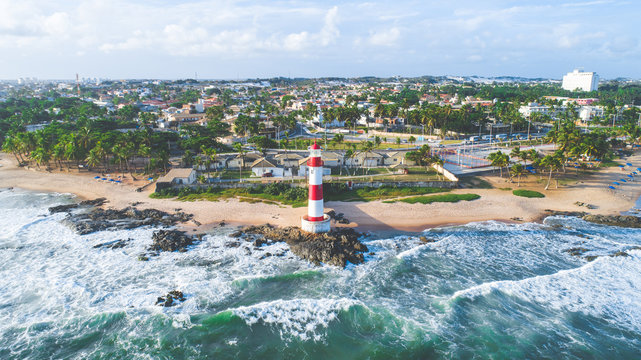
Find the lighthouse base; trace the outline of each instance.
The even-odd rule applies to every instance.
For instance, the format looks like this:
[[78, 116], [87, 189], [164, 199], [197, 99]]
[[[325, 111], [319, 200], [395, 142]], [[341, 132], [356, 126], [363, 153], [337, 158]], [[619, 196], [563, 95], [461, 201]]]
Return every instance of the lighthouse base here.
[[320, 221], [311, 221], [307, 220], [308, 216], [306, 215], [301, 218], [301, 229], [307, 232], [314, 233], [325, 233], [330, 231], [330, 222], [331, 218], [326, 214], [324, 214], [324, 219]]

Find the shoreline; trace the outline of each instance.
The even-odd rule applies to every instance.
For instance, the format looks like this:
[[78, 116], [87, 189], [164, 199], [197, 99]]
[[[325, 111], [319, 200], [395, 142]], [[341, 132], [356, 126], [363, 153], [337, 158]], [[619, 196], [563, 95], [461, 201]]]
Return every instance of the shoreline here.
[[[353, 227], [362, 232], [397, 232], [418, 233], [430, 228], [459, 225], [481, 221], [497, 221], [509, 223], [539, 222], [547, 216], [545, 210], [570, 211], [582, 211], [592, 214], [613, 215], [630, 210], [641, 195], [641, 182], [630, 182], [615, 193], [607, 189], [608, 184], [626, 174], [618, 168], [605, 168], [596, 173], [577, 179], [576, 183], [564, 185], [558, 189], [543, 191], [537, 175], [530, 175], [526, 181], [522, 180], [520, 189], [537, 190], [545, 194], [545, 198], [526, 198], [514, 196], [506, 187], [517, 189], [516, 185], [495, 177], [484, 177], [494, 185], [495, 189], [454, 189], [451, 193], [474, 193], [482, 196], [478, 200], [453, 203], [411, 204], [400, 202], [388, 204], [381, 201], [361, 202], [326, 202], [325, 211], [334, 210], [338, 213], [344, 213], [350, 224], [337, 226]], [[26, 190], [73, 194], [80, 200], [94, 199], [100, 197], [108, 198], [105, 207], [124, 208], [138, 202], [137, 209], [152, 208], [168, 212], [178, 209], [193, 214], [196, 221], [180, 225], [181, 230], [204, 231], [218, 227], [221, 221], [230, 226], [269, 224], [280, 226], [298, 226], [306, 208], [293, 208], [289, 206], [241, 202], [236, 199], [228, 199], [215, 202], [205, 201], [188, 202], [169, 199], [153, 199], [149, 197], [153, 190], [153, 184], [140, 193], [134, 190], [146, 182], [140, 180], [134, 181], [130, 179], [121, 185], [98, 181], [93, 178], [97, 173], [50, 172], [19, 168], [8, 154], [0, 153], [0, 188], [16, 187]], [[641, 154], [634, 154], [625, 161], [641, 165]], [[593, 204], [596, 209], [589, 209], [575, 205], [577, 201]]]

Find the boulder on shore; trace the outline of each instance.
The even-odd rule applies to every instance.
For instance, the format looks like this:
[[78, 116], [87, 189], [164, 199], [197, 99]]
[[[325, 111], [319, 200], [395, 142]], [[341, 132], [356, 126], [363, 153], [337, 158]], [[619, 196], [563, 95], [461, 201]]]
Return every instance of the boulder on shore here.
[[[341, 267], [345, 267], [348, 263], [359, 264], [364, 262], [363, 253], [367, 252], [368, 248], [358, 240], [361, 234], [350, 228], [334, 228], [329, 233], [315, 234], [306, 232], [297, 227], [291, 227], [277, 228], [268, 224], [257, 226], [249, 226], [232, 234], [231, 236], [243, 238], [247, 241], [251, 241], [259, 247], [267, 241], [287, 243], [293, 253], [299, 257], [309, 261], [316, 265], [323, 263]], [[263, 241], [255, 236], [263, 236]]]

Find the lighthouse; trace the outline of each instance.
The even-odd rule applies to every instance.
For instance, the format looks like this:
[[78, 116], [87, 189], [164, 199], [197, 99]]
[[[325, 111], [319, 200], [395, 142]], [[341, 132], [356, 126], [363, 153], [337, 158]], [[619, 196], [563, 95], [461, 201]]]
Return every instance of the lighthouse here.
[[309, 170], [308, 183], [309, 187], [308, 204], [308, 210], [307, 215], [302, 217], [301, 222], [301, 228], [307, 232], [316, 233], [322, 233], [330, 231], [330, 219], [328, 215], [324, 214], [323, 189], [322, 185], [323, 169], [323, 165], [321, 155], [321, 147], [315, 143], [310, 148], [310, 155], [307, 164]]

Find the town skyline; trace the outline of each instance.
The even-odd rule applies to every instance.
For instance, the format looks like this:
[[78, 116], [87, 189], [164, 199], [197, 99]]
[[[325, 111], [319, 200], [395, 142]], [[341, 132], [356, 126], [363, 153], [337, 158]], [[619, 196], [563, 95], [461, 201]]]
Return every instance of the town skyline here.
[[0, 79], [31, 77], [43, 79], [71, 79], [78, 73], [87, 77], [118, 79], [182, 79], [186, 78], [219, 79], [354, 77], [374, 76], [378, 77], [457, 76], [506, 76], [557, 79], [577, 67], [596, 72], [604, 79], [641, 78], [641, 70], [634, 66], [641, 50], [638, 34], [634, 30], [634, 15], [640, 11], [639, 4], [623, 1], [569, 1], [559, 4], [549, 1], [524, 1], [517, 3], [496, 0], [487, 2], [459, 1], [447, 3], [403, 1], [390, 5], [380, 2], [337, 1], [329, 3], [309, 1], [272, 2], [269, 6], [243, 2], [195, 1], [168, 2], [162, 1], [115, 1], [55, 2], [27, 1], [18, 3], [0, 2], [0, 51], [13, 55], [0, 58]]

